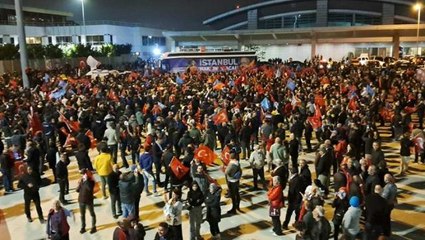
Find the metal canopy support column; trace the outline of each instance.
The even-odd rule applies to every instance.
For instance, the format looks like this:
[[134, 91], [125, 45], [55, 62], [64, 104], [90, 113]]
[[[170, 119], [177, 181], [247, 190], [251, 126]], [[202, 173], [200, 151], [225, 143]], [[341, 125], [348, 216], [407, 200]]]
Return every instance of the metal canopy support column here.
[[15, 0], [15, 7], [17, 22], [17, 28], [19, 41], [19, 45], [20, 59], [22, 76], [23, 86], [25, 88], [29, 88], [30, 86], [28, 77], [25, 71], [27, 69], [28, 65], [27, 53], [26, 44], [26, 39], [23, 18], [23, 14], [21, 0]]
[[392, 57], [397, 59], [399, 58], [400, 42], [400, 37], [398, 32], [395, 32], [393, 36], [392, 45]]

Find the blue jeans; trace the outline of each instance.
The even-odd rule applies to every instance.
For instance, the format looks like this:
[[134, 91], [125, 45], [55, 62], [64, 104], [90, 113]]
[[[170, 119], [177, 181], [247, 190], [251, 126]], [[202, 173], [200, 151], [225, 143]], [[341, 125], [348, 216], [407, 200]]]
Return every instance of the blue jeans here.
[[129, 215], [133, 215], [134, 217], [134, 204], [121, 203], [121, 207], [123, 212], [122, 211], [122, 216], [123, 218], [127, 218]]
[[8, 191], [13, 190], [13, 186], [12, 171], [8, 169], [2, 169], [1, 171], [3, 175], [3, 184], [6, 191]]
[[156, 187], [156, 180], [154, 176], [153, 172], [151, 172], [143, 171], [144, 184], [145, 188], [145, 192], [148, 193], [149, 193], [148, 187], [149, 179], [150, 178], [152, 178], [153, 190], [154, 194], [155, 193], [157, 192]]

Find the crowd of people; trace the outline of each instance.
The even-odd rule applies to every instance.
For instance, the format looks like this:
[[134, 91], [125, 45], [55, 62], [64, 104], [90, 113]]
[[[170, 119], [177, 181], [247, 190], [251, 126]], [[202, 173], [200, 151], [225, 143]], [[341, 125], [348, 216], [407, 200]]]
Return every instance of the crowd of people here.
[[[220, 239], [221, 199], [222, 189], [227, 189], [226, 195], [233, 203], [227, 215], [239, 214], [241, 201], [240, 184], [243, 175], [252, 175], [252, 187], [247, 191], [260, 191], [258, 180], [266, 194], [274, 235], [281, 236], [287, 228], [296, 228], [298, 239], [329, 239], [332, 234], [334, 239], [383, 239], [391, 237], [391, 212], [397, 203], [397, 188], [394, 175], [388, 169], [378, 125], [391, 125], [392, 139], [400, 142], [400, 175], [408, 175], [413, 147], [416, 162], [425, 162], [423, 122], [425, 108], [423, 83], [415, 78], [415, 65], [400, 74], [394, 66], [386, 66], [378, 69], [366, 66], [354, 66], [346, 62], [329, 61], [326, 66], [318, 56], [302, 67], [281, 62], [259, 67], [252, 66], [233, 72], [206, 73], [189, 70], [181, 74], [154, 72], [108, 75], [91, 79], [78, 76], [84, 70], [64, 69], [46, 72], [27, 70], [33, 88], [24, 89], [18, 77], [8, 74], [2, 76], [0, 86], [0, 126], [5, 145], [0, 142], [0, 160], [3, 185], [6, 193], [14, 193], [13, 179], [18, 178], [18, 187], [24, 190], [25, 211], [28, 221], [32, 222], [29, 203], [34, 202], [40, 221], [44, 223], [39, 194], [46, 163], [52, 171], [60, 190], [59, 199], [48, 214], [47, 235], [52, 239], [69, 239], [69, 226], [66, 219], [73, 214], [62, 206], [68, 203], [65, 198], [69, 191], [68, 165], [74, 155], [81, 174], [77, 189], [81, 221], [81, 234], [86, 232], [85, 211], [90, 212], [92, 222], [90, 233], [96, 233], [96, 209], [93, 196], [98, 190], [105, 199], [110, 198], [112, 216], [117, 219], [121, 217], [112, 239], [143, 239], [146, 234], [138, 212], [142, 192], [151, 197], [159, 197], [159, 187], [165, 190], [164, 222], [160, 223], [155, 239], [183, 239], [182, 226], [182, 211], [190, 211], [190, 239], [202, 239], [199, 229], [204, 218], [208, 221], [213, 239]], [[220, 184], [208, 174], [215, 159], [215, 152], [219, 152], [225, 184]], [[302, 153], [316, 152], [312, 172]], [[330, 204], [334, 210], [333, 219], [325, 219], [325, 204]], [[252, 174], [240, 165], [244, 162], [249, 164]], [[89, 151], [98, 151], [97, 156], [91, 160]], [[285, 220], [281, 219], [281, 210], [286, 207]], [[412, 114], [418, 115], [418, 123], [412, 120]], [[95, 182], [94, 174], [100, 179], [100, 186]]]

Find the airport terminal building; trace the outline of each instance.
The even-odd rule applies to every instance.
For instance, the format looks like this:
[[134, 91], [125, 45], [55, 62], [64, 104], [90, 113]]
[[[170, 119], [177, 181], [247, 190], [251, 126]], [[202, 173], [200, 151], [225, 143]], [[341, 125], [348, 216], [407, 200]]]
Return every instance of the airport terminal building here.
[[[138, 53], [142, 58], [153, 57], [153, 51], [189, 51], [248, 50], [254, 47], [264, 53], [263, 59], [280, 58], [285, 59], [291, 57], [297, 60], [308, 59], [315, 55], [321, 55], [326, 58], [338, 59], [357, 56], [364, 52], [372, 55], [400, 57], [400, 53], [405, 55], [422, 54], [425, 37], [425, 25], [418, 17], [419, 11], [414, 9], [415, 1], [407, 0], [269, 0], [236, 7], [225, 12], [220, 12], [203, 20], [205, 30], [189, 31], [171, 31], [150, 28], [140, 23], [127, 23], [108, 21], [87, 22], [83, 24], [68, 20], [72, 13], [24, 7], [27, 40], [28, 44], [57, 44], [64, 45], [80, 43], [96, 46], [109, 43], [120, 44], [130, 43], [133, 47], [133, 52]], [[17, 43], [16, 22], [13, 5], [0, 4], [0, 43]]]

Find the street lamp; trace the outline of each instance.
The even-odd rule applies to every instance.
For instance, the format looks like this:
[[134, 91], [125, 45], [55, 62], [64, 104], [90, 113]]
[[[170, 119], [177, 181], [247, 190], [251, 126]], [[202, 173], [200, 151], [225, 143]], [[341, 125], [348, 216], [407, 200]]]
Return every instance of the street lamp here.
[[417, 52], [418, 56], [420, 55], [419, 48], [419, 37], [420, 21], [420, 17], [422, 5], [421, 3], [417, 3], [414, 5], [414, 9], [418, 12], [417, 29], [417, 41], [416, 39], [417, 45], [416, 43], [417, 47]]

